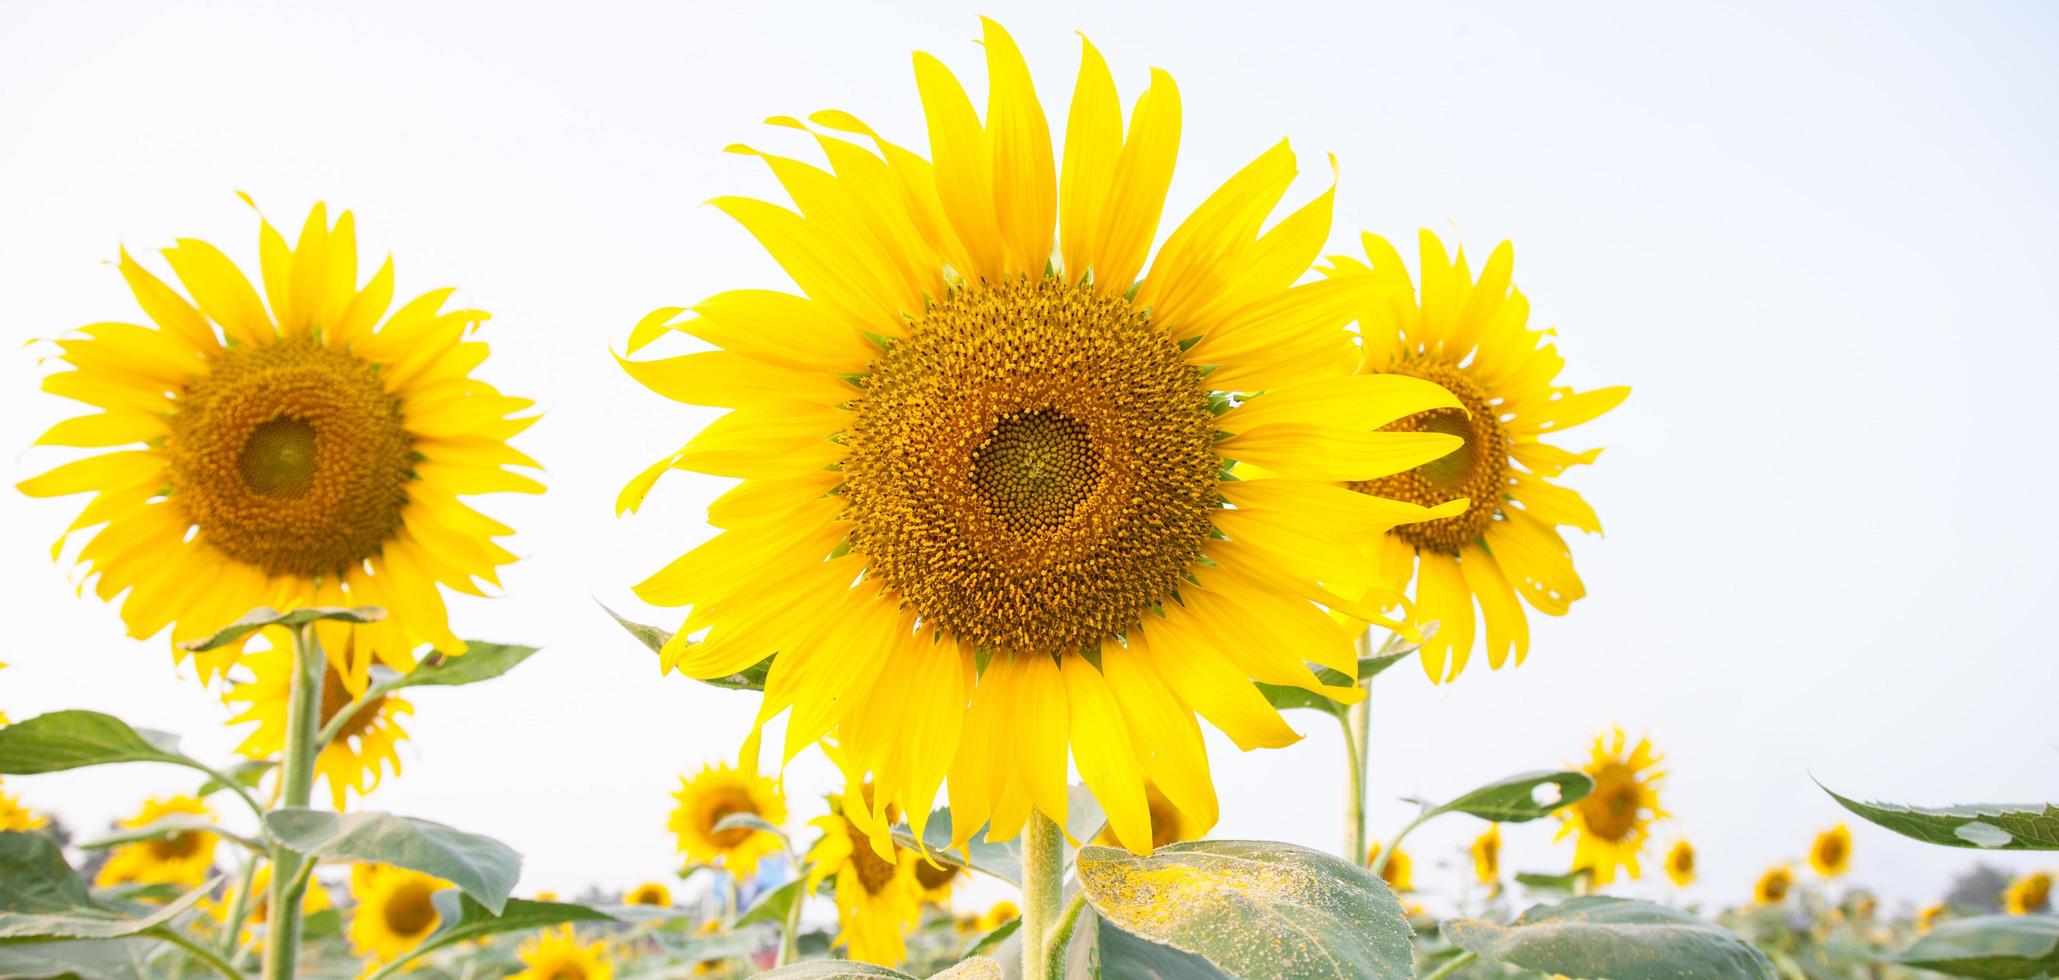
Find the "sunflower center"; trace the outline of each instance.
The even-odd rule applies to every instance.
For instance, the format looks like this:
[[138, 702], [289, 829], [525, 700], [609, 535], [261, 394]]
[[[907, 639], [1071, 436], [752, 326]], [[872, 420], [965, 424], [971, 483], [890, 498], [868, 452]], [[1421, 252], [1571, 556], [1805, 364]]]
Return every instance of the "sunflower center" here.
[[1437, 432], [1461, 437], [1465, 444], [1450, 454], [1406, 472], [1351, 484], [1358, 491], [1430, 507], [1463, 497], [1472, 501], [1466, 511], [1453, 517], [1397, 526], [1391, 532], [1416, 548], [1456, 556], [1465, 545], [1478, 541], [1500, 510], [1506, 491], [1512, 442], [1499, 420], [1501, 411], [1476, 382], [1458, 367], [1433, 358], [1413, 358], [1394, 365], [1392, 372], [1435, 382], [1454, 394], [1465, 409], [1438, 408], [1387, 424], [1382, 431]]
[[[333, 667], [328, 667], [322, 688], [321, 725], [326, 726], [355, 699], [344, 685], [343, 678]], [[378, 718], [387, 697], [381, 695], [351, 714], [338, 730], [336, 737], [339, 742], [361, 736], [369, 732]]]
[[1677, 872], [1682, 874], [1691, 873], [1694, 869], [1694, 856], [1692, 852], [1684, 849], [1678, 849], [1673, 852], [1671, 861], [1673, 869]]
[[705, 818], [708, 839], [718, 847], [727, 849], [741, 846], [754, 832], [748, 828], [714, 829], [723, 819], [734, 814], [755, 814], [759, 811], [746, 793], [732, 792], [716, 797], [708, 806]]
[[399, 528], [413, 466], [412, 440], [403, 424], [400, 399], [384, 390], [373, 364], [308, 338], [230, 347], [182, 392], [165, 444], [173, 500], [206, 541], [229, 556], [273, 575], [311, 576], [334, 574], [377, 554], [382, 543]]
[[847, 832], [852, 845], [849, 860], [861, 885], [869, 895], [877, 895], [884, 891], [895, 877], [896, 866], [878, 855], [865, 835], [856, 825], [847, 821]]
[[1845, 855], [1845, 845], [1841, 839], [1834, 837], [1827, 837], [1818, 844], [1818, 858], [1825, 866], [1836, 867], [1842, 863]]
[[1578, 805], [1587, 829], [1599, 838], [1614, 843], [1626, 839], [1634, 828], [1643, 805], [1643, 793], [1633, 770], [1620, 762], [1610, 762], [1594, 775], [1596, 789]]
[[202, 849], [203, 844], [202, 835], [198, 832], [181, 832], [150, 840], [147, 845], [153, 858], [161, 862], [176, 861], [192, 857]]
[[408, 882], [398, 886], [389, 894], [382, 911], [384, 923], [392, 933], [402, 936], [410, 936], [424, 932], [434, 924], [438, 917], [432, 898], [432, 890], [428, 885], [418, 882]]
[[1198, 374], [1178, 347], [1132, 305], [1046, 278], [955, 294], [920, 318], [872, 367], [845, 438], [844, 489], [853, 551], [926, 622], [988, 651], [1058, 653], [1091, 646], [1132, 626], [1141, 612], [1169, 599], [1212, 528], [1211, 515], [1219, 504], [1214, 421]]

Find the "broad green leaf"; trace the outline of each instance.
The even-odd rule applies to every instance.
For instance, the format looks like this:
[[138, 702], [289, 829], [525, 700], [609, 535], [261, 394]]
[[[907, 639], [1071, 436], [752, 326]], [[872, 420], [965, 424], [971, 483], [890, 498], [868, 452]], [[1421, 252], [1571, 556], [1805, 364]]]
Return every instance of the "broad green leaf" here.
[[386, 618], [385, 610], [375, 607], [311, 607], [282, 612], [266, 607], [259, 607], [250, 611], [233, 623], [206, 637], [181, 644], [181, 648], [195, 652], [206, 652], [238, 640], [250, 633], [271, 626], [292, 628], [323, 620], [360, 624], [375, 622]]
[[2012, 916], [1990, 915], [1944, 921], [1901, 953], [1892, 956], [1894, 962], [1962, 977], [1991, 978], [2028, 978], [2059, 974], [2059, 916], [2045, 915]]
[[805, 878], [797, 878], [760, 895], [749, 908], [739, 915], [732, 927], [738, 929], [757, 923], [783, 924], [794, 905], [805, 898]]
[[[948, 806], [932, 811], [922, 841], [916, 840], [907, 824], [897, 825], [891, 835], [900, 846], [929, 854], [942, 863], [987, 874], [1013, 884], [1020, 884], [1021, 858], [1021, 839], [1019, 835], [1005, 842], [987, 841], [988, 827], [982, 827], [970, 837], [963, 852], [951, 848], [951, 822]], [[1065, 830], [1072, 841], [1090, 842], [1106, 826], [1106, 817], [1090, 791], [1075, 783], [1068, 790], [1068, 813]], [[1069, 852], [1066, 861], [1069, 866], [1073, 856]]]
[[1549, 974], [1615, 980], [1731, 980], [1738, 978], [1778, 979], [1774, 967], [1764, 955], [1730, 931], [1681, 910], [1644, 901], [1592, 896], [1571, 899], [1557, 905], [1538, 905], [1526, 911], [1509, 926], [1474, 920], [1454, 920], [1443, 923], [1443, 933], [1450, 942], [1483, 958]]
[[880, 977], [895, 980], [916, 980], [907, 974], [887, 968], [861, 962], [838, 960], [812, 960], [793, 964], [757, 975], [756, 980], [875, 980]]
[[958, 963], [931, 976], [930, 980], [1002, 980], [1003, 972], [1000, 963], [992, 958], [982, 956], [962, 960]]
[[393, 689], [421, 686], [455, 686], [471, 684], [496, 678], [506, 673], [538, 651], [535, 647], [467, 641], [467, 652], [456, 656], [433, 655], [392, 683]]
[[1223, 972], [1253, 980], [1276, 978], [1405, 978], [1413, 975], [1412, 933], [1399, 904], [1385, 884], [1364, 869], [1328, 854], [1284, 843], [1255, 841], [1206, 841], [1169, 845], [1144, 858], [1113, 848], [1089, 846], [1080, 853], [1078, 875], [1091, 904], [1109, 923], [1139, 938], [1204, 958]]
[[26, 832], [0, 832], [0, 943], [61, 939], [112, 939], [144, 932], [189, 910], [210, 892], [212, 881], [144, 915], [132, 915], [93, 900], [83, 880], [70, 868], [57, 844], [43, 835]]
[[452, 945], [497, 934], [532, 930], [574, 922], [613, 922], [619, 920], [605, 912], [580, 904], [538, 901], [509, 898], [498, 916], [467, 894], [444, 891], [433, 897], [443, 925], [418, 947], [410, 952], [410, 957], [418, 957]]
[[463, 832], [435, 822], [374, 812], [341, 814], [305, 809], [284, 809], [267, 814], [264, 822], [274, 838], [295, 852], [329, 859], [383, 863], [418, 871], [450, 881], [496, 915], [503, 914], [508, 897], [519, 876], [521, 857], [504, 844], [484, 836]]
[[129, 937], [109, 940], [83, 940], [25, 943], [0, 945], [0, 977], [40, 980], [44, 978], [76, 977], [80, 980], [142, 980], [162, 971], [149, 971], [148, 960], [167, 947], [163, 940]]
[[1556, 892], [1571, 895], [1578, 891], [1579, 884], [1586, 873], [1580, 869], [1562, 874], [1554, 874], [1538, 872], [1520, 872], [1515, 875], [1516, 883], [1533, 890]]
[[[218, 771], [236, 784], [248, 789], [255, 789], [266, 774], [277, 766], [277, 762], [269, 759], [244, 759]], [[210, 776], [196, 791], [196, 797], [204, 798], [230, 787], [220, 779]]]
[[[763, 691], [766, 678], [769, 673], [772, 658], [768, 657], [761, 662], [735, 674], [713, 679], [695, 678], [702, 683], [721, 688], [734, 690]], [[674, 633], [658, 627], [633, 622], [621, 616], [602, 604], [603, 610], [621, 626], [654, 653], [659, 653]]]
[[168, 737], [145, 733], [110, 715], [84, 710], [64, 710], [41, 715], [0, 728], [0, 775], [23, 775], [56, 772], [88, 766], [134, 762], [157, 762], [197, 767], [199, 763], [176, 752]]
[[1935, 808], [1912, 807], [1894, 804], [1858, 802], [1823, 787], [1825, 792], [1850, 811], [1875, 824], [1920, 841], [1947, 846], [2001, 850], [2059, 850], [2059, 807], [2052, 804], [1977, 804]]
[[1008, 920], [977, 939], [967, 947], [961, 959], [967, 959], [975, 956], [990, 955], [1008, 939], [1019, 931], [1021, 924], [1020, 918]]
[[1097, 916], [1095, 939], [1098, 965], [1103, 977], [1142, 980], [1233, 980], [1207, 960], [1199, 956], [1139, 938]]
[[1414, 644], [1408, 644], [1398, 651], [1359, 658], [1358, 664], [1358, 674], [1361, 681], [1368, 680], [1389, 668], [1416, 654], [1419, 647]]
[[[1566, 770], [1529, 772], [1505, 778], [1476, 789], [1429, 811], [1422, 819], [1448, 812], [1462, 812], [1494, 822], [1519, 823], [1535, 820], [1587, 797], [1593, 791], [1594, 781], [1583, 772]], [[1551, 799], [1540, 803], [1537, 796], [1540, 787], [1555, 787], [1546, 793]]]

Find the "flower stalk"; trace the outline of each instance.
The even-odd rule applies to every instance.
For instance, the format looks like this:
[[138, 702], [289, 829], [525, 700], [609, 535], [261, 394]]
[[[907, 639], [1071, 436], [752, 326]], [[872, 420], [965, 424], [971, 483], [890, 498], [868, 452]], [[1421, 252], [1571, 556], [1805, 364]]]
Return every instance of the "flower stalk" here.
[[[320, 747], [322, 689], [325, 672], [324, 656], [312, 624], [293, 627], [294, 665], [289, 688], [285, 744], [281, 765], [281, 802], [284, 807], [306, 807], [311, 799], [316, 756]], [[294, 974], [301, 928], [300, 904], [308, 881], [301, 855], [276, 842], [272, 848], [273, 870], [269, 890], [264, 972], [265, 980], [289, 980]]]
[[[1365, 802], [1369, 769], [1370, 725], [1370, 680], [1360, 680], [1359, 684], [1366, 692], [1366, 696], [1349, 708], [1344, 730], [1347, 766], [1346, 841], [1344, 858], [1362, 867], [1367, 860], [1368, 846]], [[1372, 629], [1368, 628], [1357, 640], [1357, 653], [1361, 660], [1372, 655], [1374, 648]]]
[[1063, 862], [1065, 843], [1063, 832], [1053, 820], [1039, 810], [1032, 809], [1023, 835], [1022, 880], [1022, 917], [1023, 977], [1042, 978], [1052, 975], [1053, 965], [1061, 961], [1063, 949], [1054, 949], [1055, 928], [1061, 916], [1063, 901]]

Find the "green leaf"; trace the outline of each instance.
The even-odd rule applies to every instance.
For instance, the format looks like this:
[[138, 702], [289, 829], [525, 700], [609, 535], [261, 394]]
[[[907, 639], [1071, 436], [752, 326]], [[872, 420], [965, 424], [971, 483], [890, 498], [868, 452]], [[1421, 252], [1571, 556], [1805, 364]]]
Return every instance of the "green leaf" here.
[[1892, 956], [1894, 962], [1963, 977], [1990, 978], [2030, 978], [2059, 973], [2059, 917], [2048, 915], [2009, 916], [1990, 915], [1943, 921], [1901, 953]]
[[739, 915], [732, 927], [738, 929], [757, 923], [783, 924], [794, 905], [805, 899], [805, 878], [796, 878], [760, 895], [749, 908]]
[[[1270, 704], [1279, 710], [1310, 709], [1320, 711], [1342, 720], [1348, 716], [1349, 707], [1320, 694], [1296, 687], [1263, 683], [1254, 684]], [[1354, 681], [1340, 671], [1319, 666], [1312, 669], [1325, 686], [1351, 687]]]
[[[761, 662], [735, 674], [713, 679], [695, 678], [700, 682], [712, 686], [732, 690], [763, 691], [766, 678], [769, 673], [772, 658], [768, 657]], [[654, 653], [660, 652], [673, 636], [672, 632], [657, 627], [636, 623], [624, 618], [603, 604], [602, 609], [621, 626]]]
[[1514, 876], [1517, 883], [1529, 889], [1572, 895], [1578, 891], [1580, 882], [1586, 875], [1585, 870], [1575, 870], [1561, 874], [1554, 874], [1538, 872], [1519, 872]]
[[197, 815], [176, 815], [155, 821], [145, 826], [124, 830], [76, 844], [82, 850], [100, 850], [135, 842], [169, 837], [189, 833], [204, 833], [231, 840], [256, 848], [256, 843], [240, 837]]
[[716, 833], [734, 830], [747, 830], [772, 834], [782, 841], [787, 840], [785, 831], [756, 814], [744, 812], [728, 814], [717, 822], [711, 830]]
[[327, 859], [384, 863], [447, 879], [496, 915], [500, 915], [519, 876], [521, 857], [506, 845], [484, 836], [464, 832], [430, 821], [374, 812], [341, 814], [305, 809], [285, 809], [266, 814], [265, 825], [275, 839], [296, 852]]
[[131, 915], [95, 902], [82, 879], [69, 867], [56, 843], [43, 835], [25, 832], [0, 832], [0, 944], [55, 939], [112, 939], [144, 932], [180, 915], [205, 898], [214, 885], [212, 881], [142, 916]]
[[1978, 804], [1931, 808], [1854, 801], [1822, 786], [1825, 792], [1853, 813], [1877, 825], [1924, 842], [1946, 846], [2003, 850], [2059, 850], [2059, 807], [2052, 804]]
[[183, 649], [194, 652], [205, 652], [233, 642], [252, 632], [271, 626], [292, 628], [323, 620], [360, 624], [375, 622], [386, 618], [385, 610], [375, 607], [313, 607], [281, 612], [268, 607], [259, 607], [247, 613], [235, 622], [206, 637], [180, 644]]
[[1443, 933], [1450, 942], [1481, 957], [1540, 972], [1577, 977], [1606, 977], [1612, 980], [1733, 980], [1737, 978], [1778, 979], [1772, 963], [1761, 953], [1731, 931], [1677, 909], [1642, 901], [1594, 896], [1530, 908], [1508, 926], [1476, 920], [1454, 920], [1443, 923]]
[[1022, 924], [1020, 918], [1014, 918], [1003, 923], [977, 939], [965, 949], [961, 959], [991, 954], [1003, 943], [1018, 932]]
[[24, 775], [56, 772], [88, 766], [134, 762], [157, 762], [196, 767], [199, 763], [175, 751], [175, 743], [168, 737], [155, 732], [147, 734], [110, 715], [82, 710], [65, 710], [44, 714], [0, 728], [0, 775]]
[[[1422, 819], [1448, 812], [1462, 812], [1494, 822], [1519, 823], [1534, 820], [1586, 798], [1594, 788], [1594, 781], [1583, 772], [1567, 770], [1530, 772], [1508, 777], [1473, 790], [1426, 813]], [[1548, 785], [1556, 787], [1551, 802], [1539, 803], [1536, 796], [1537, 789]]]
[[874, 980], [878, 978], [891, 978], [895, 980], [916, 980], [912, 977], [895, 970], [855, 961], [833, 960], [812, 960], [793, 964], [756, 975], [756, 980]]
[[1368, 680], [1389, 668], [1417, 653], [1419, 646], [1409, 643], [1397, 652], [1386, 653], [1360, 658], [1358, 662], [1358, 674], [1361, 681]]
[[1404, 978], [1413, 976], [1412, 932], [1397, 900], [1384, 883], [1360, 867], [1327, 854], [1284, 843], [1256, 841], [1206, 841], [1170, 845], [1142, 858], [1114, 848], [1091, 846], [1080, 852], [1078, 873], [1091, 905], [1111, 924], [1139, 938], [1206, 959], [1222, 972], [1254, 980], [1277, 978]]
[[[906, 824], [898, 825], [890, 832], [900, 846], [929, 854], [941, 863], [964, 869], [974, 870], [1019, 886], [1021, 866], [1021, 839], [1019, 835], [1005, 842], [987, 841], [988, 827], [984, 826], [973, 834], [966, 844], [967, 855], [951, 848], [951, 821], [948, 807], [934, 809], [927, 823], [923, 839], [918, 841]], [[1065, 830], [1074, 841], [1091, 841], [1106, 824], [1106, 818], [1090, 791], [1075, 783], [1068, 791], [1068, 813]], [[1068, 867], [1072, 856], [1067, 855]]]
[[467, 894], [445, 891], [433, 896], [443, 925], [408, 956], [414, 958], [460, 943], [492, 935], [544, 928], [570, 922], [613, 922], [619, 920], [605, 912], [580, 904], [538, 901], [509, 898], [498, 915]]
[[1142, 980], [1233, 980], [1202, 957], [1140, 938], [1096, 916], [1098, 926], [1095, 936], [1099, 967], [1103, 977]]
[[942, 971], [932, 975], [931, 980], [1002, 980], [1003, 972], [1000, 963], [992, 958], [982, 956], [965, 959]]
[[[268, 759], [245, 759], [219, 771], [236, 784], [248, 789], [255, 789], [267, 773], [277, 766], [277, 761]], [[205, 798], [217, 792], [229, 788], [228, 784], [210, 775], [195, 792], [196, 797]]]
[[467, 641], [467, 652], [457, 656], [434, 655], [406, 674], [398, 675], [390, 689], [423, 686], [460, 686], [493, 679], [506, 673], [537, 652], [535, 647]]
[[152, 955], [166, 947], [160, 939], [122, 938], [110, 940], [80, 940], [0, 945], [0, 977], [40, 980], [44, 978], [76, 977], [80, 980], [142, 980], [153, 975], [147, 965]]

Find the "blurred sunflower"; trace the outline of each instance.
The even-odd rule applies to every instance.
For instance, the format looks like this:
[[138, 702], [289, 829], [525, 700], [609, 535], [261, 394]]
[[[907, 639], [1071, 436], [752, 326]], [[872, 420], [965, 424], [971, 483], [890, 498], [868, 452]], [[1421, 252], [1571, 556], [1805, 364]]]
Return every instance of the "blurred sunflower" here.
[[[381, 695], [352, 713], [316, 758], [316, 775], [329, 785], [334, 810], [345, 810], [347, 790], [363, 797], [377, 787], [389, 769], [397, 776], [402, 768], [396, 746], [408, 736], [400, 724], [400, 716], [413, 714], [412, 704], [394, 694]], [[235, 682], [225, 694], [225, 701], [247, 706], [229, 724], [256, 724], [236, 751], [253, 759], [269, 758], [283, 751], [288, 721], [288, 701], [294, 665], [294, 652], [284, 647], [247, 653], [240, 664], [248, 676], [230, 675]], [[331, 662], [321, 689], [320, 725], [326, 726], [370, 685], [369, 675], [355, 679], [339, 672]]]
[[1654, 751], [1648, 739], [1641, 739], [1632, 747], [1621, 727], [1595, 738], [1584, 770], [1596, 783], [1589, 796], [1557, 812], [1562, 823], [1556, 839], [1577, 834], [1573, 868], [1588, 870], [1594, 886], [1612, 883], [1620, 867], [1633, 879], [1641, 877], [1640, 858], [1654, 823], [1669, 816], [1661, 807], [1657, 790], [1666, 773], [1658, 768], [1662, 757]]
[[[1412, 868], [1412, 859], [1408, 853], [1397, 848], [1380, 872], [1380, 876], [1390, 889], [1397, 895], [1413, 891]], [[1383, 847], [1376, 842], [1371, 847], [1367, 856], [1367, 866], [1372, 867], [1377, 863]]]
[[658, 882], [647, 882], [637, 886], [624, 894], [621, 900], [624, 905], [636, 906], [671, 907], [672, 903], [670, 890], [665, 884]]
[[1676, 887], [1687, 887], [1696, 880], [1696, 853], [1691, 844], [1685, 839], [1679, 839], [1673, 843], [1667, 853], [1665, 863], [1666, 874]]
[[[1420, 236], [1420, 294], [1384, 293], [1360, 312], [1361, 372], [1422, 378], [1451, 391], [1460, 403], [1385, 422], [1388, 431], [1450, 434], [1465, 439], [1463, 449], [1405, 472], [1351, 483], [1362, 492], [1436, 508], [1466, 500], [1460, 512], [1394, 528], [1380, 543], [1380, 575], [1386, 588], [1403, 588], [1415, 580], [1416, 620], [1440, 626], [1421, 646], [1421, 664], [1435, 683], [1460, 675], [1475, 645], [1476, 619], [1484, 620], [1484, 646], [1491, 667], [1501, 668], [1511, 652], [1519, 665], [1527, 654], [1528, 631], [1521, 599], [1545, 615], [1561, 615], [1585, 593], [1558, 526], [1600, 534], [1599, 518], [1576, 492], [1551, 482], [1572, 466], [1594, 462], [1600, 449], [1575, 452], [1545, 443], [1544, 437], [1592, 420], [1624, 401], [1627, 386], [1579, 392], [1554, 383], [1564, 363], [1544, 331], [1528, 326], [1529, 301], [1511, 285], [1512, 247], [1505, 241], [1491, 253], [1476, 282], [1461, 251], [1450, 257], [1434, 233], [1424, 229]], [[1338, 279], [1407, 277], [1397, 249], [1379, 236], [1364, 234], [1365, 261], [1334, 255], [1329, 275]]]
[[598, 941], [588, 944], [579, 942], [572, 926], [567, 924], [559, 928], [542, 930], [519, 947], [517, 955], [526, 969], [510, 976], [508, 980], [612, 980], [614, 969], [605, 954], [605, 943]]
[[967, 877], [962, 868], [939, 861], [931, 860], [916, 852], [909, 851], [905, 859], [913, 862], [915, 881], [923, 902], [948, 909], [951, 895], [955, 884]]
[[373, 956], [381, 963], [390, 962], [414, 947], [435, 930], [441, 920], [432, 898], [438, 892], [453, 886], [448, 882], [423, 873], [387, 865], [361, 863], [353, 865], [349, 892], [357, 904], [348, 928], [348, 937], [356, 954]]
[[809, 867], [806, 889], [812, 895], [824, 881], [832, 879], [840, 929], [835, 941], [846, 945], [850, 958], [889, 967], [906, 959], [905, 935], [919, 920], [922, 888], [916, 878], [915, 867], [922, 860], [912, 852], [898, 849], [885, 858], [867, 844], [867, 834], [839, 812], [809, 821], [823, 836], [811, 847], [804, 860]]
[[[99, 887], [128, 883], [143, 884], [165, 883], [194, 887], [204, 883], [209, 877], [220, 838], [215, 834], [199, 830], [187, 830], [120, 846], [114, 849], [95, 877], [94, 884]], [[190, 795], [148, 799], [136, 814], [118, 823], [120, 828], [132, 830], [147, 827], [165, 820], [199, 820], [213, 824], [214, 814], [204, 800]]]
[[[1146, 784], [1147, 805], [1151, 823], [1153, 849], [1171, 844], [1202, 839], [1212, 828], [1212, 822], [1205, 824], [1182, 811], [1154, 784]], [[1094, 839], [1095, 844], [1113, 847], [1122, 846], [1110, 827], [1105, 827]]]
[[1808, 862], [1816, 874], [1825, 878], [1834, 878], [1844, 874], [1850, 869], [1851, 849], [1851, 835], [1847, 826], [1842, 823], [1818, 834], [1813, 841], [1808, 853]]
[[[1398, 523], [1461, 513], [1463, 500], [1435, 509], [1347, 491], [1341, 483], [1396, 475], [1460, 447], [1454, 434], [1374, 431], [1396, 419], [1461, 403], [1435, 384], [1406, 376], [1355, 377], [1347, 321], [1398, 282], [1363, 276], [1300, 284], [1330, 231], [1330, 191], [1265, 228], [1297, 170], [1284, 141], [1237, 173], [1170, 234], [1143, 278], [1176, 158], [1181, 112], [1174, 80], [1159, 70], [1126, 124], [1104, 59], [1086, 44], [1059, 158], [1019, 48], [998, 24], [984, 22], [989, 91], [984, 122], [951, 71], [926, 53], [914, 61], [934, 162], [890, 142], [843, 111], [773, 122], [816, 136], [830, 169], [756, 150], [799, 209], [733, 196], [712, 201], [754, 235], [806, 295], [744, 289], [650, 315], [630, 334], [631, 353], [671, 329], [721, 349], [622, 365], [639, 382], [677, 401], [732, 410], [625, 486], [618, 507], [633, 510], [663, 473], [676, 468], [742, 480], [708, 510], [720, 533], [636, 586], [651, 604], [691, 607], [661, 662], [695, 677], [719, 677], [772, 658], [759, 724], [787, 711], [786, 756], [833, 734], [880, 792], [860, 822], [886, 856], [885, 808], [908, 812], [918, 836], [947, 774], [954, 840], [1012, 838], [1033, 809], [1064, 822], [1069, 753], [1126, 849], [1150, 850], [1147, 779], [1192, 820], [1211, 826], [1218, 810], [1196, 713], [1244, 748], [1285, 746], [1299, 737], [1249, 683], [1255, 679], [1357, 701], [1357, 686], [1326, 687], [1307, 663], [1355, 670], [1354, 638], [1316, 603], [1373, 619], [1399, 596], [1339, 597], [1318, 583], [1368, 577], [1374, 540]], [[1264, 479], [1226, 480], [1234, 463], [1264, 468]]]
[[1786, 898], [1794, 883], [1793, 871], [1787, 865], [1780, 865], [1769, 869], [1761, 875], [1754, 885], [1754, 903], [1762, 906], [1778, 904]]
[[677, 803], [667, 826], [676, 834], [678, 850], [691, 862], [720, 865], [741, 881], [754, 876], [760, 859], [781, 849], [783, 843], [776, 834], [744, 828], [715, 830], [720, 820], [735, 814], [753, 814], [776, 826], [787, 820], [786, 803], [778, 784], [758, 773], [729, 766], [707, 765], [691, 779], [681, 776], [681, 788], [674, 795]]
[[2023, 876], [2012, 882], [2004, 893], [2003, 900], [2004, 910], [2011, 915], [2027, 915], [2045, 910], [2049, 903], [2053, 879], [2051, 873], [2039, 871]]
[[39, 829], [47, 825], [48, 821], [46, 816], [33, 812], [24, 806], [13, 796], [0, 788], [0, 831], [26, 831]]
[[1922, 908], [1916, 916], [1915, 925], [1916, 931], [1920, 934], [1927, 934], [1933, 929], [1937, 922], [1946, 917], [1950, 911], [1944, 903], [1933, 903]]
[[[243, 932], [238, 938], [239, 943], [262, 942], [253, 927], [263, 926], [267, 919], [271, 865], [263, 864], [254, 871]], [[310, 878], [306, 886], [302, 903], [303, 916], [331, 908], [333, 903], [325, 887], [317, 880]], [[219, 898], [204, 900], [201, 905], [217, 924], [226, 924], [232, 910], [233, 898], [226, 893]]]
[[[406, 670], [423, 644], [452, 655], [465, 648], [450, 632], [439, 585], [476, 595], [513, 556], [492, 541], [512, 531], [458, 502], [460, 496], [500, 491], [541, 492], [541, 485], [504, 467], [537, 465], [506, 442], [535, 419], [510, 416], [531, 406], [469, 376], [488, 349], [464, 337], [486, 314], [442, 308], [451, 290], [432, 291], [390, 313], [394, 272], [390, 259], [361, 287], [353, 218], [345, 211], [332, 226], [318, 203], [293, 247], [266, 221], [258, 242], [265, 300], [222, 251], [186, 238], [164, 254], [191, 301], [122, 252], [119, 268], [152, 326], [96, 322], [55, 343], [71, 369], [46, 376], [43, 388], [100, 410], [53, 426], [37, 443], [97, 450], [19, 485], [34, 497], [95, 493], [64, 536], [98, 526], [77, 557], [104, 600], [117, 598], [130, 635], [143, 639], [169, 626], [174, 643], [211, 633], [255, 607], [380, 606], [389, 618], [369, 626], [317, 625], [333, 659], [359, 683], [372, 659]], [[193, 656], [203, 682], [235, 662], [238, 643]]]
[[975, 928], [982, 932], [990, 932], [1004, 924], [1020, 917], [1020, 910], [1015, 903], [1006, 899], [996, 901], [986, 912], [980, 914], [975, 921]]
[[1501, 837], [1498, 823], [1490, 823], [1485, 831], [1472, 842], [1470, 850], [1477, 882], [1484, 885], [1498, 885], [1500, 880], [1500, 863]]

